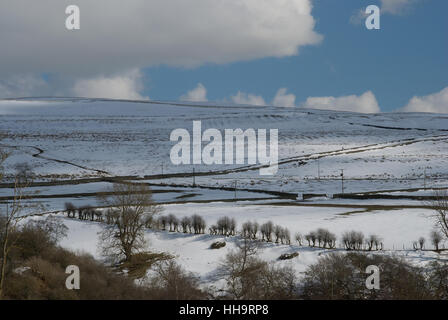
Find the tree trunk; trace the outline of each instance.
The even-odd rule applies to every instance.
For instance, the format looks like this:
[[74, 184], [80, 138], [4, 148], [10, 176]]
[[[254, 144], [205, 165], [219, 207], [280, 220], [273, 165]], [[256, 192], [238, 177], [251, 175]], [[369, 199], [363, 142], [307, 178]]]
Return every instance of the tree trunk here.
[[2, 256], [0, 280], [0, 301], [3, 297], [3, 289], [5, 277], [7, 254], [7, 249], [9, 233], [9, 228], [8, 223], [5, 230], [5, 237], [3, 242], [2, 251]]

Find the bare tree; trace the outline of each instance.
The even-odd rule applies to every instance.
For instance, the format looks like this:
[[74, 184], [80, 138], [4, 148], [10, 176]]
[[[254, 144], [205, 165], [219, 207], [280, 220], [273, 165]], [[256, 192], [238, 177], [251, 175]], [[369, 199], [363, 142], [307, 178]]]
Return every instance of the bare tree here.
[[191, 218], [192, 222], [192, 227], [194, 231], [195, 234], [203, 234], [205, 231], [206, 225], [205, 221], [201, 216], [197, 215], [193, 215]]
[[442, 240], [442, 236], [437, 230], [433, 230], [430, 235], [432, 244], [434, 245], [436, 251], [440, 250], [439, 249], [439, 246]]
[[275, 243], [279, 243], [279, 240], [282, 239], [283, 232], [283, 228], [281, 226], [277, 225], [276, 224], [273, 230], [275, 238]]
[[68, 218], [73, 217], [74, 219], [76, 211], [77, 210], [75, 206], [70, 202], [66, 202], [65, 205], [65, 209], [67, 213]]
[[226, 282], [225, 291], [230, 299], [264, 300], [283, 299], [292, 299], [296, 297], [297, 291], [297, 279], [294, 271], [290, 266], [278, 267], [259, 258], [258, 253], [260, 242], [256, 241], [252, 241], [246, 237], [237, 244], [238, 250], [228, 253], [219, 270], [221, 274]]
[[309, 246], [313, 246], [314, 248], [317, 239], [317, 235], [315, 231], [310, 232], [309, 234], [305, 235], [305, 239], [308, 243]]
[[[0, 299], [2, 298], [6, 274], [6, 268], [8, 261], [10, 251], [18, 240], [19, 233], [17, 232], [20, 221], [24, 219], [31, 214], [30, 212], [26, 213], [25, 209], [29, 210], [32, 208], [40, 208], [40, 205], [26, 205], [23, 201], [30, 196], [24, 191], [32, 182], [33, 174], [28, 165], [17, 165], [14, 180], [14, 193], [12, 201], [6, 205], [6, 209], [4, 214], [0, 213], [0, 242], [1, 246], [0, 279]], [[0, 158], [0, 165], [6, 159], [7, 155], [2, 155]], [[0, 174], [0, 178], [4, 175]]]
[[447, 190], [440, 190], [435, 192], [434, 196], [435, 200], [431, 201], [429, 204], [436, 212], [435, 218], [437, 227], [446, 239], [448, 239], [448, 194]]
[[252, 239], [254, 240], [257, 239], [257, 235], [259, 227], [258, 223], [256, 222], [246, 221], [242, 226], [242, 233], [241, 231], [242, 237]]
[[118, 262], [129, 261], [133, 254], [140, 252], [146, 247], [146, 242], [144, 238], [144, 231], [149, 220], [161, 211], [160, 206], [156, 205], [152, 198], [152, 194], [150, 188], [144, 184], [126, 183], [117, 183], [113, 185], [113, 192], [109, 192], [107, 196], [102, 197], [101, 200], [107, 206], [114, 208], [117, 215], [112, 224], [102, 226], [103, 230], [99, 233], [100, 237], [100, 245], [103, 254], [114, 262]]
[[424, 237], [420, 237], [418, 241], [420, 248], [420, 250], [423, 250], [425, 242], [425, 238]]
[[320, 228], [316, 231], [317, 242], [318, 240], [319, 247], [321, 247], [321, 243], [323, 248], [326, 248], [328, 244], [329, 249], [330, 248], [334, 248], [336, 244], [336, 236], [332, 233], [326, 229]]
[[367, 246], [367, 250], [371, 251], [372, 250], [373, 250], [375, 246], [375, 250], [380, 250], [382, 249], [382, 245], [381, 238], [378, 236], [374, 234], [371, 234], [366, 241]]
[[263, 242], [265, 239], [267, 242], [271, 242], [272, 240], [272, 235], [274, 227], [273, 223], [270, 221], [269, 221], [260, 226], [260, 230], [262, 234], [262, 238]]
[[344, 245], [347, 250], [360, 250], [363, 248], [364, 238], [364, 234], [361, 232], [351, 231], [343, 234], [342, 239], [342, 241]]
[[190, 233], [191, 231], [192, 222], [190, 217], [183, 217], [180, 223], [182, 228], [183, 233]]
[[295, 239], [299, 246], [303, 246], [302, 245], [303, 238], [301, 233], [296, 233], [295, 235]]
[[177, 231], [179, 223], [179, 221], [177, 217], [173, 214], [169, 214], [167, 217], [167, 222], [169, 225], [169, 230], [170, 232], [174, 232]]
[[256, 275], [263, 267], [263, 262], [257, 258], [257, 254], [259, 246], [259, 242], [254, 242], [247, 238], [243, 238], [240, 242], [237, 243], [237, 250], [228, 253], [225, 259], [222, 263], [219, 269], [220, 276], [223, 276], [226, 281], [226, 292], [234, 299], [243, 299], [248, 297], [252, 290], [256, 289], [256, 284], [255, 279]]
[[155, 298], [159, 299], [182, 300], [196, 299], [198, 300], [207, 298], [207, 293], [201, 290], [199, 278], [195, 275], [186, 271], [174, 261], [170, 259], [171, 260], [164, 260], [155, 264], [154, 268], [155, 274], [152, 278], [148, 279], [148, 285], [155, 294]]
[[168, 218], [165, 216], [160, 216], [158, 220], [159, 228], [160, 226], [161, 230], [166, 230], [166, 226], [168, 223]]

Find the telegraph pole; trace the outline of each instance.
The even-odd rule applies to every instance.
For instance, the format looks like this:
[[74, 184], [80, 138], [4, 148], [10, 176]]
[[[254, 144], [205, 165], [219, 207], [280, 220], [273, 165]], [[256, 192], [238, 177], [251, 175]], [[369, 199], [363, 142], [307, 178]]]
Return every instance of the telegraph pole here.
[[320, 180], [320, 158], [317, 158], [318, 172], [318, 180]]
[[236, 201], [237, 195], [237, 180], [235, 180], [234, 183], [234, 198]]
[[426, 180], [427, 176], [426, 171], [426, 166], [424, 169], [424, 189], [426, 189]]
[[344, 194], [344, 169], [340, 169], [341, 171], [341, 186], [342, 194]]
[[164, 166], [162, 162], [161, 167], [161, 172], [163, 178], [164, 172]]

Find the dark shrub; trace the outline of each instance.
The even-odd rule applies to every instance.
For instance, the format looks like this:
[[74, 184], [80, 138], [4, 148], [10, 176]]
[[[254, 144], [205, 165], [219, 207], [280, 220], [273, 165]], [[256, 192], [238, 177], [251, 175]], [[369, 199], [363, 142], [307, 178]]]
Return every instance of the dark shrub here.
[[[370, 255], [358, 253], [350, 253], [344, 254], [332, 253], [322, 258], [315, 264], [310, 266], [305, 273], [303, 280], [302, 296], [306, 299], [345, 299], [349, 300], [366, 299], [382, 300], [393, 299], [427, 299], [432, 297], [430, 289], [427, 284], [425, 275], [422, 269], [412, 266], [400, 258], [378, 255]], [[366, 288], [366, 280], [369, 274], [366, 274], [366, 268], [371, 265], [379, 266], [380, 272], [380, 290], [370, 290]]]
[[226, 246], [226, 242], [222, 242], [219, 241], [215, 242], [210, 245], [210, 249], [219, 249]]
[[297, 252], [293, 252], [295, 253], [289, 253], [283, 254], [277, 259], [280, 260], [289, 260], [299, 256], [299, 253]]

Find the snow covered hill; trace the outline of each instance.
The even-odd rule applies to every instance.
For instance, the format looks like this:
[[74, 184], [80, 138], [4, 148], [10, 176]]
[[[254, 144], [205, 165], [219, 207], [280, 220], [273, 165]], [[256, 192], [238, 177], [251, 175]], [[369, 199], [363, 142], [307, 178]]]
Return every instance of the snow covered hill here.
[[[383, 238], [386, 250], [381, 254], [399, 254], [418, 264], [445, 257], [431, 252], [414, 252], [411, 243], [422, 236], [427, 237], [434, 226], [431, 212], [420, 199], [432, 195], [434, 188], [448, 188], [448, 116], [440, 114], [406, 113], [364, 114], [288, 108], [147, 101], [124, 101], [96, 99], [39, 98], [39, 99], [0, 100], [0, 146], [11, 153], [4, 165], [6, 173], [12, 172], [17, 163], [28, 162], [36, 174], [36, 181], [44, 183], [30, 189], [39, 190], [41, 197], [34, 199], [47, 205], [48, 210], [61, 210], [65, 201], [95, 205], [95, 192], [102, 191], [111, 184], [102, 178], [117, 178], [152, 183], [155, 200], [163, 204], [164, 214], [172, 213], [180, 217], [197, 213], [203, 215], [209, 225], [224, 215], [234, 217], [240, 225], [247, 220], [262, 222], [270, 220], [295, 232], [307, 233], [323, 226], [340, 237], [345, 231], [358, 230], [368, 235], [374, 233]], [[195, 177], [192, 165], [173, 165], [170, 160], [170, 133], [177, 128], [191, 129], [195, 120], [202, 121], [203, 129], [278, 129], [279, 169], [275, 176], [260, 176], [258, 170], [252, 170], [246, 165], [194, 165]], [[209, 250], [209, 245], [221, 237], [207, 235], [197, 236], [148, 230], [147, 236], [153, 250], [171, 252], [189, 270], [199, 273], [204, 281], [214, 282], [213, 273], [225, 253], [234, 248], [234, 238], [223, 239], [229, 243], [223, 250]], [[268, 244], [263, 251], [263, 258], [279, 263], [292, 263], [299, 273], [328, 250], [286, 245]], [[70, 228], [69, 237], [61, 244], [75, 250], [84, 250], [98, 256], [96, 249], [99, 223], [70, 220], [58, 214]], [[298, 251], [300, 256], [289, 262], [277, 262], [279, 254]], [[5, 202], [12, 194], [11, 185], [1, 184], [0, 196]], [[295, 201], [291, 196], [301, 193], [315, 195], [303, 201]], [[359, 195], [366, 198], [332, 197], [339, 193]]]

